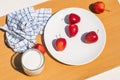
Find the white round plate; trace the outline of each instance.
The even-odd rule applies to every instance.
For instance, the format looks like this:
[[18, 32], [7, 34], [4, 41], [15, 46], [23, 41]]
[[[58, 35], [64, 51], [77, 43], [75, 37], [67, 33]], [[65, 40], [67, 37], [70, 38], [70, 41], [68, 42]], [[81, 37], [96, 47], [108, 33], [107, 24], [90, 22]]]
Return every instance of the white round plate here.
[[[56, 13], [51, 17], [46, 25], [44, 32], [44, 41], [47, 48], [51, 56], [57, 60], [65, 64], [72, 65], [82, 65], [90, 62], [97, 58], [103, 50], [105, 45], [106, 39], [106, 33], [104, 27], [102, 23], [99, 19], [98, 17], [97, 17], [92, 13], [84, 9], [78, 8], [67, 8], [62, 10], [61, 10]], [[67, 25], [66, 20], [65, 21], [66, 16], [70, 14], [70, 13], [74, 13], [80, 16], [81, 20], [79, 23], [77, 23], [79, 30], [76, 36], [75, 36], [71, 38], [68, 37], [65, 30]], [[89, 44], [83, 42], [81, 39], [84, 34], [85, 33], [91, 31], [96, 31], [96, 33], [98, 29], [99, 30], [98, 33], [97, 32], [99, 38], [97, 42]], [[54, 44], [55, 39], [59, 38], [57, 37], [62, 37], [66, 39], [67, 43], [67, 44], [66, 48], [62, 51], [56, 51], [53, 44]]]

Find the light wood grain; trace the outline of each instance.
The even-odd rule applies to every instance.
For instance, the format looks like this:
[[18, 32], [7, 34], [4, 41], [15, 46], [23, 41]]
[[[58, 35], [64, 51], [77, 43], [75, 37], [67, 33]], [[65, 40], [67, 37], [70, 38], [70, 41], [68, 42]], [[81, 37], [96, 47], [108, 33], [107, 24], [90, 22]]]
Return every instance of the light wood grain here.
[[[120, 6], [117, 1], [118, 0], [104, 0], [105, 4], [106, 4], [106, 8], [110, 10], [110, 12], [105, 11], [104, 13], [100, 14], [96, 14], [94, 15], [98, 16], [103, 23], [106, 31], [107, 38], [106, 45], [102, 53], [97, 59], [92, 62], [85, 65], [79, 66], [70, 66], [62, 64], [53, 59], [47, 52], [45, 55], [45, 67], [42, 73], [36, 76], [32, 77], [26, 76], [23, 72], [21, 67], [20, 66], [20, 54], [14, 52], [8, 47], [6, 45], [4, 41], [5, 40], [4, 33], [3, 31], [0, 31], [0, 80], [9, 80], [7, 79], [14, 80], [84, 80], [87, 78], [113, 68], [119, 66], [120, 66]], [[34, 6], [35, 9], [46, 7], [48, 8], [52, 8], [53, 12], [53, 14], [58, 11], [65, 8], [70, 7], [78, 7], [83, 8], [87, 10], [89, 10], [89, 5], [94, 2], [99, 0], [53, 0], [40, 4]], [[0, 18], [0, 25], [4, 25], [5, 24], [6, 16]], [[42, 37], [41, 35], [37, 37], [37, 41], [41, 43], [42, 43]], [[15, 65], [12, 65], [12, 62], [13, 64], [15, 59]]]

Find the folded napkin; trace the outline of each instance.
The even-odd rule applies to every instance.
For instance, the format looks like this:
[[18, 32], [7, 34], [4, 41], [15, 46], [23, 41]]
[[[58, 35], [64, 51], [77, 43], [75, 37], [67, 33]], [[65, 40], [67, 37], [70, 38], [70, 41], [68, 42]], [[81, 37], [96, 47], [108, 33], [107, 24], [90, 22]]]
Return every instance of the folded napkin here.
[[35, 40], [37, 35], [42, 34], [45, 26], [48, 20], [52, 14], [52, 12], [50, 8], [41, 8], [37, 10], [33, 10], [35, 9], [32, 7], [28, 7], [23, 9], [22, 9], [11, 13], [7, 15], [7, 23], [3, 26], [6, 30], [7, 31], [6, 34], [6, 42], [8, 45], [9, 46], [16, 52], [22, 53], [23, 52], [30, 48], [31, 48], [35, 45], [30, 42], [34, 42], [35, 44], [36, 40]]

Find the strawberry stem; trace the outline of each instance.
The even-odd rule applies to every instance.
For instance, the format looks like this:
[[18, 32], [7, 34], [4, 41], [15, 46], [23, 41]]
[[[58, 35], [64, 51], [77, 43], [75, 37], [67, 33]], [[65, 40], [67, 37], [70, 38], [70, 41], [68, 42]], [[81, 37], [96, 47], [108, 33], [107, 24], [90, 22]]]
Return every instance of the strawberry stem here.
[[105, 10], [105, 11], [110, 12], [110, 10], [106, 9]]
[[58, 37], [58, 35], [56, 35], [56, 40]]
[[99, 30], [98, 28], [97, 31], [97, 35], [99, 31]]
[[61, 34], [57, 34], [56, 37], [56, 38], [60, 38], [61, 36]]
[[61, 38], [61, 34], [59, 34], [60, 39]]

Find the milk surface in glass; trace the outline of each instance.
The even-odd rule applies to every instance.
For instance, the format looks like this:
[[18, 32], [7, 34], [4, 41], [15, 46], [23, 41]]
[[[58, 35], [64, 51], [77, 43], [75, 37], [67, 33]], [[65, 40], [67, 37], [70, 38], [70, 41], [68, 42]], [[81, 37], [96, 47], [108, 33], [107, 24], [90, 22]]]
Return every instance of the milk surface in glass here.
[[31, 49], [27, 50], [24, 54], [23, 52], [22, 59], [22, 64], [24, 71], [27, 75], [35, 75], [39, 74], [42, 70], [44, 66], [44, 57], [42, 53], [36, 49]]

